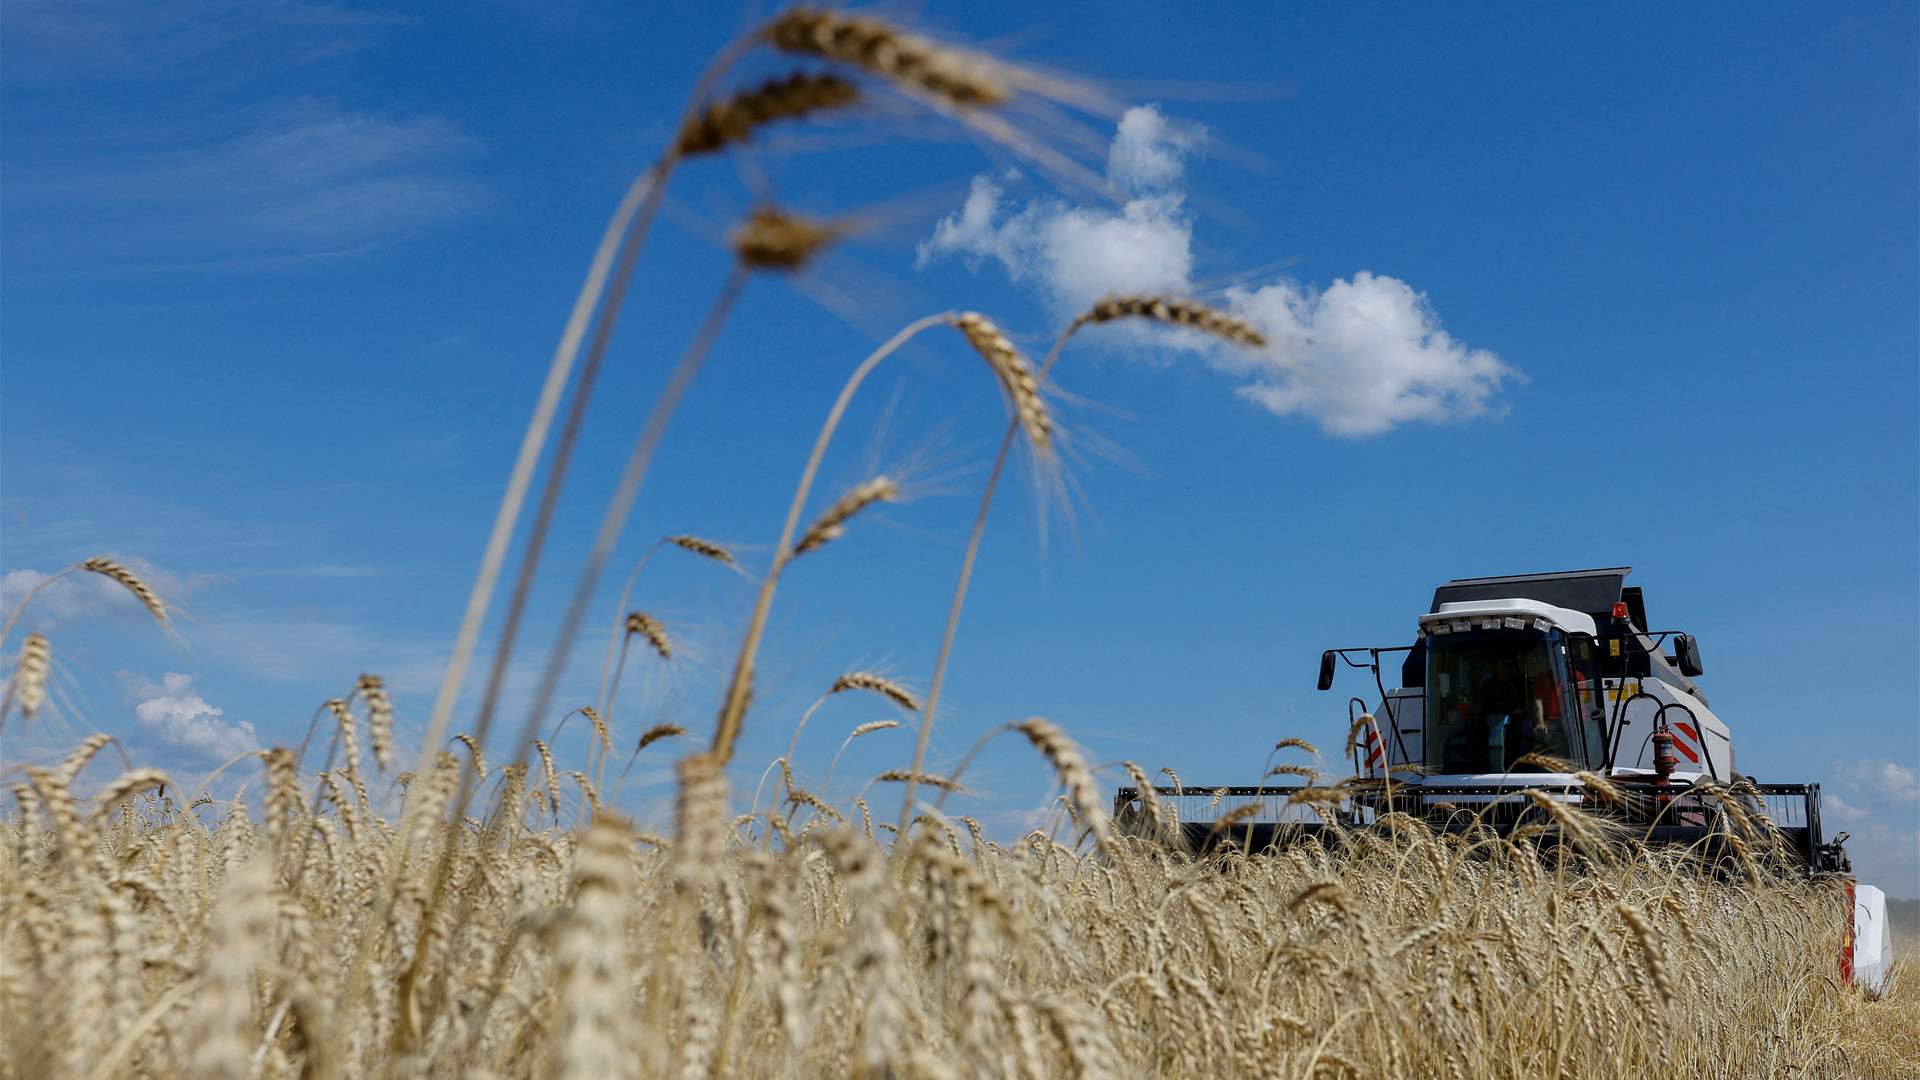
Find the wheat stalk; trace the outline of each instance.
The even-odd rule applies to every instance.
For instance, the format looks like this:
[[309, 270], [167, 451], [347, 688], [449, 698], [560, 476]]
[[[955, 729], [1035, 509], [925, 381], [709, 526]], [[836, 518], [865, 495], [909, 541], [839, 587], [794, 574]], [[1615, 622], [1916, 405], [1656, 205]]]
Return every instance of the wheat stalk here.
[[[1017, 431], [1024, 430], [1030, 447], [1044, 455], [1051, 447], [1055, 430], [1040, 389], [1069, 340], [1090, 320], [1086, 315], [1069, 324], [1058, 337], [1036, 375], [1003, 333], [982, 317], [969, 312], [956, 318], [956, 324], [993, 368], [1016, 412], [1003, 437], [977, 510], [952, 597], [927, 696], [927, 708], [922, 714], [912, 768], [922, 768], [961, 616], [995, 493]], [[1240, 332], [1240, 324], [1216, 313], [1204, 321], [1213, 333]], [[1189, 317], [1198, 318], [1190, 306], [1179, 309]], [[1089, 316], [1108, 310], [1098, 306]], [[1169, 318], [1175, 309], [1166, 307]]]
[[723, 762], [731, 757], [751, 694], [760, 644], [762, 640], [781, 573], [794, 556], [794, 544], [800, 518], [828, 446], [857, 389], [868, 375], [882, 362], [919, 333], [950, 321], [951, 313], [940, 313], [912, 322], [869, 354], [847, 379], [820, 430], [789, 505], [781, 536], [776, 544], [774, 561], [761, 585], [742, 645], [739, 651], [715, 727], [713, 749]]

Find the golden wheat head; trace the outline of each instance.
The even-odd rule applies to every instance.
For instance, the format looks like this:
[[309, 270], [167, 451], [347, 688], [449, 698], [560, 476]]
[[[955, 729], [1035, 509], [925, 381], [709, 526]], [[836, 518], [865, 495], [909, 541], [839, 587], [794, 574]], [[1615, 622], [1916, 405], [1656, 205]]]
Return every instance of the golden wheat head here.
[[790, 272], [801, 270], [840, 234], [833, 225], [815, 222], [773, 207], [755, 209], [730, 235], [729, 240], [740, 264], [753, 269]]
[[121, 584], [159, 623], [166, 624], [168, 620], [167, 608], [156, 592], [132, 570], [113, 560], [105, 557], [94, 557], [77, 564], [81, 570], [101, 575]]
[[1259, 348], [1268, 344], [1265, 335], [1248, 321], [1192, 300], [1145, 295], [1107, 296], [1076, 319], [1075, 325], [1102, 324], [1129, 318], [1139, 318], [1197, 330], [1236, 345]]
[[959, 329], [978, 354], [986, 361], [1002, 388], [1017, 416], [1030, 444], [1039, 452], [1050, 449], [1054, 432], [1054, 423], [1042, 395], [1032, 366], [1000, 329], [983, 315], [972, 311], [955, 316], [951, 323]]
[[731, 566], [736, 565], [736, 559], [731, 550], [720, 544], [694, 536], [682, 534], [667, 537], [667, 542], [694, 554]]
[[774, 18], [762, 29], [766, 39], [775, 49], [792, 54], [817, 57], [858, 68], [910, 91], [961, 107], [990, 106], [1006, 100], [1012, 91], [992, 61], [969, 51], [945, 46], [909, 33], [877, 18], [853, 16], [827, 8], [795, 7]]
[[684, 157], [719, 151], [730, 145], [745, 142], [762, 126], [850, 105], [858, 98], [858, 88], [849, 80], [830, 74], [800, 72], [772, 80], [709, 105], [685, 124], [676, 143], [676, 151]]
[[22, 712], [28, 718], [33, 718], [45, 700], [46, 686], [51, 664], [51, 648], [49, 640], [41, 633], [35, 632], [24, 639], [16, 667], [12, 690]]
[[[642, 611], [634, 610], [627, 615], [625, 623], [625, 631], [628, 636], [640, 636], [645, 638], [661, 659], [672, 659], [672, 643], [663, 626], [658, 620]], [[590, 718], [590, 722], [597, 722], [598, 718], [596, 714]]]
[[899, 483], [883, 475], [874, 477], [858, 485], [843, 495], [822, 514], [793, 547], [791, 554], [797, 556], [816, 549], [843, 536], [846, 522], [866, 508], [877, 503], [894, 501], [900, 494]]
[[878, 694], [890, 700], [907, 711], [918, 711], [920, 707], [919, 699], [903, 684], [874, 672], [858, 671], [847, 673], [837, 678], [828, 691], [829, 695], [855, 690], [863, 690]]

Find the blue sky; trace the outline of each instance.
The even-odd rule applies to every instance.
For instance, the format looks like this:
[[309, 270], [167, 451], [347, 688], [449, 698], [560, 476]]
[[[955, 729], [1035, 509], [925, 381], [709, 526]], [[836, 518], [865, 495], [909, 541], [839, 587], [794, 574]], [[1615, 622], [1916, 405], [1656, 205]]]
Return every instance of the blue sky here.
[[[1188, 288], [1260, 318], [1281, 344], [1256, 357], [1140, 334], [1089, 335], [1060, 364], [1080, 507], [1071, 521], [1015, 491], [995, 511], [934, 746], [944, 763], [997, 723], [1038, 712], [1070, 728], [1099, 760], [1174, 766], [1190, 782], [1251, 782], [1273, 740], [1295, 733], [1338, 747], [1342, 707], [1310, 686], [1321, 647], [1405, 643], [1436, 582], [1456, 576], [1632, 563], [1655, 620], [1699, 635], [1715, 710], [1734, 727], [1741, 770], [1766, 781], [1819, 780], [1867, 878], [1920, 897], [1920, 654], [1916, 70], [1920, 22], [1907, 4], [1575, 11], [1519, 5], [1458, 16], [1385, 5], [1283, 5], [1228, 17], [1140, 4], [931, 6], [916, 20], [947, 35], [1095, 81], [1116, 106], [1069, 129], [1027, 120], [1113, 188], [1051, 185], [1042, 170], [895, 101], [684, 171], [646, 253], [586, 432], [512, 686], [522, 701], [636, 425], [728, 267], [718, 236], [761, 196], [863, 227], [802, 281], [757, 279], [675, 422], [620, 551], [623, 564], [668, 531], [720, 538], [763, 566], [804, 453], [841, 379], [880, 335], [947, 306], [987, 311], [1036, 353], [1074, 305], [1105, 286]], [[37, 574], [105, 550], [140, 565], [179, 603], [181, 647], [96, 581], [48, 590], [30, 620], [56, 647], [55, 715], [6, 733], [11, 760], [105, 729], [187, 776], [235, 746], [297, 740], [315, 707], [369, 669], [394, 683], [404, 732], [418, 733], [534, 394], [599, 230], [626, 182], [658, 149], [701, 62], [752, 15], [502, 3], [413, 8], [13, 3], [4, 12], [0, 539], [9, 600]], [[739, 783], [780, 751], [800, 710], [842, 670], [878, 666], [924, 688], [969, 519], [1002, 418], [990, 383], [957, 339], [931, 338], [891, 363], [857, 403], [822, 475], [828, 493], [881, 469], [910, 470], [921, 491], [795, 567], [780, 593]], [[622, 727], [674, 718], [704, 733], [753, 596], [750, 583], [688, 558], [660, 558], [636, 594], [684, 643], [672, 665], [634, 665]], [[1004, 740], [983, 756], [970, 809], [1012, 823], [1048, 798], [1039, 762]], [[825, 707], [802, 743], [803, 774], [818, 777], [847, 729], [887, 712], [855, 697]], [[905, 764], [911, 740], [895, 731], [856, 743], [836, 778]], [[597, 631], [570, 670], [564, 696], [588, 701], [600, 673]], [[625, 795], [644, 814], [664, 795], [664, 754]]]

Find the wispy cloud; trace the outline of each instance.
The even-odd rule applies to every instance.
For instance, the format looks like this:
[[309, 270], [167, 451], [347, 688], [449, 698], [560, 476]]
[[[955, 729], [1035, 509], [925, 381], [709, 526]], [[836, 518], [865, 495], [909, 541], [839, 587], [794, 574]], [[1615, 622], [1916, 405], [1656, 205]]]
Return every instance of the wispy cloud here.
[[[161, 5], [105, 0], [26, 2], [5, 7], [5, 77], [36, 106], [10, 123], [8, 157], [9, 275], [90, 274], [283, 266], [374, 251], [475, 211], [490, 198], [476, 171], [483, 145], [445, 116], [406, 108], [382, 94], [383, 106], [370, 109], [353, 101], [353, 55], [411, 20], [332, 6], [199, 0]], [[324, 95], [288, 92], [289, 85], [325, 86]]]
[[391, 244], [438, 223], [466, 215], [486, 203], [486, 189], [467, 167], [481, 154], [480, 144], [447, 120], [436, 116], [354, 111], [329, 102], [311, 100], [253, 110], [236, 130], [203, 131], [160, 147], [130, 146], [42, 165], [15, 180], [12, 194], [17, 204], [88, 208], [86, 232], [75, 232], [75, 241], [104, 255], [141, 253], [135, 261], [174, 265], [191, 261], [286, 259], [357, 253]]
[[247, 0], [172, 0], [163, 4], [138, 0], [14, 0], [0, 9], [0, 30], [4, 30], [7, 82], [42, 82], [83, 77], [135, 78], [176, 73], [180, 67], [217, 56], [246, 56], [258, 71], [352, 53], [377, 42], [386, 32], [409, 21], [405, 17], [332, 5], [289, 2], [258, 3]]
[[[1448, 422], [1499, 413], [1501, 386], [1522, 376], [1490, 351], [1468, 347], [1445, 332], [1423, 293], [1395, 277], [1362, 271], [1323, 288], [1284, 279], [1262, 287], [1229, 289], [1220, 302], [1264, 329], [1273, 345], [1263, 352], [1219, 348], [1190, 334], [1125, 328], [1126, 342], [1152, 341], [1157, 351], [1190, 354], [1243, 381], [1236, 394], [1281, 416], [1308, 416], [1336, 435], [1367, 437], [1409, 422]], [[960, 257], [975, 267], [996, 261], [1013, 281], [1034, 287], [1057, 320], [1069, 318], [1108, 292], [1136, 292], [1184, 295], [1194, 293], [1193, 216], [1182, 188], [1186, 162], [1204, 143], [1204, 131], [1170, 122], [1152, 105], [1128, 109], [1118, 125], [1107, 163], [1108, 180], [1128, 197], [1120, 207], [1078, 206], [1042, 198], [1019, 205], [1002, 186], [1018, 177], [976, 177], [962, 209], [940, 221], [918, 250], [922, 265], [944, 256]]]
[[1842, 780], [1857, 790], [1878, 800], [1905, 802], [1920, 800], [1920, 777], [1912, 770], [1891, 759], [1862, 759], [1837, 766], [1836, 771]]
[[1870, 757], [1835, 763], [1830, 771], [1835, 780], [1823, 793], [1823, 813], [1852, 832], [1847, 848], [1860, 879], [1887, 889], [1892, 896], [1920, 897], [1920, 776], [1911, 768], [1889, 757]]

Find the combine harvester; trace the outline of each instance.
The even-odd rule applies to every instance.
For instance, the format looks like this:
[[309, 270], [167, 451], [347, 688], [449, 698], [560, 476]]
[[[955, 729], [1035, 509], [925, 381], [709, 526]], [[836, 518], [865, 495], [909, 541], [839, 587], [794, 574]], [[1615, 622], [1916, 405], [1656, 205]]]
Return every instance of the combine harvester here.
[[[1348, 699], [1353, 779], [1336, 810], [1290, 803], [1299, 787], [1187, 785], [1154, 789], [1163, 806], [1202, 812], [1180, 815], [1185, 839], [1192, 847], [1229, 846], [1258, 851], [1330, 830], [1367, 828], [1389, 811], [1413, 814], [1446, 831], [1551, 824], [1525, 792], [1531, 789], [1604, 818], [1647, 843], [1687, 845], [1716, 860], [1753, 838], [1771, 837], [1809, 874], [1834, 878], [1854, 907], [1851, 947], [1842, 956], [1843, 975], [1874, 993], [1884, 988], [1892, 955], [1883, 891], [1852, 879], [1842, 833], [1828, 841], [1822, 831], [1818, 784], [1759, 784], [1737, 773], [1733, 736], [1695, 681], [1704, 672], [1698, 641], [1679, 630], [1650, 630], [1641, 588], [1624, 584], [1630, 567], [1454, 580], [1438, 587], [1413, 645], [1329, 649], [1320, 658], [1319, 689], [1329, 690], [1342, 666], [1370, 673], [1379, 705]], [[1142, 818], [1141, 791], [1124, 786], [1116, 797], [1115, 818], [1124, 825]], [[1605, 778], [1619, 798], [1602, 798], [1578, 774]], [[1382, 671], [1386, 658], [1399, 658], [1399, 686], [1389, 689]]]

